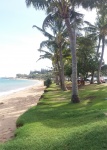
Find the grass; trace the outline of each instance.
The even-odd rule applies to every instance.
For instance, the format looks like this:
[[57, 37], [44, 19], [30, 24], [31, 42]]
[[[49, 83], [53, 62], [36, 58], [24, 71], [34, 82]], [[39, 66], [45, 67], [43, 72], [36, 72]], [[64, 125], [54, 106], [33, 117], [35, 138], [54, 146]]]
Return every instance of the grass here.
[[106, 114], [107, 110], [107, 84], [96, 85], [98, 84], [84, 86], [79, 89], [79, 95], [82, 102], [78, 104], [74, 104], [70, 103], [71, 91], [66, 91], [64, 92], [59, 89], [59, 87], [53, 84], [50, 88], [47, 89], [47, 92], [44, 93], [42, 98], [37, 106], [33, 107], [21, 116], [19, 118], [17, 121], [17, 126], [21, 126], [15, 131], [15, 138], [9, 141], [4, 144], [0, 144], [0, 150], [87, 150], [85, 149], [92, 150], [107, 150], [107, 118]]

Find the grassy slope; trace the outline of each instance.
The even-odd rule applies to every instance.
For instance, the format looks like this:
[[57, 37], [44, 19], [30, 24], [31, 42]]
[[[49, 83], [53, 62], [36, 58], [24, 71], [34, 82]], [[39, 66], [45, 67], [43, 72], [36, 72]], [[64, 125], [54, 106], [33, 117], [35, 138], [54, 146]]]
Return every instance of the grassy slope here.
[[15, 139], [8, 142], [4, 144], [0, 145], [0, 150], [87, 150], [85, 149], [92, 150], [100, 150], [107, 149], [107, 117], [105, 114], [107, 111], [107, 83], [102, 85], [88, 85], [82, 88], [80, 88], [79, 93], [81, 99], [81, 103], [77, 104], [70, 104], [70, 95], [71, 95], [70, 91], [62, 92], [59, 88], [54, 85], [52, 85], [44, 95], [37, 106], [32, 108], [22, 115], [17, 121], [17, 125], [24, 125], [17, 129], [15, 135], [16, 135]]

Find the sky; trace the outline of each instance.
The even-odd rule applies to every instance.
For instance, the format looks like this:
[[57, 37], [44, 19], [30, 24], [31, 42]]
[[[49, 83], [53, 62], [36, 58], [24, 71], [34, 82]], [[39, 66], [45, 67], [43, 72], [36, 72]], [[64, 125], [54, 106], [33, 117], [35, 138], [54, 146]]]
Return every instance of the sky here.
[[11, 0], [11, 2], [8, 0], [3, 0], [2, 2], [1, 0], [0, 11], [0, 60], [0, 76], [14, 76], [18, 73], [22, 73], [29, 74], [29, 72], [35, 70], [39, 70], [42, 68], [46, 68], [51, 66], [51, 62], [48, 60], [40, 61], [36, 62], [39, 58], [40, 53], [37, 50], [39, 47], [41, 41], [45, 39], [43, 35], [35, 28], [31, 27], [35, 24], [40, 27], [42, 26], [42, 23], [45, 17], [45, 13], [41, 11], [36, 11], [33, 7], [27, 8], [25, 2], [25, 0], [21, 0], [15, 1], [16, 0]]
[[[40, 31], [39, 32], [36, 28], [32, 28], [33, 25], [38, 25], [36, 26], [42, 27], [42, 23], [45, 17], [45, 12], [38, 10], [40, 11], [34, 10], [33, 6], [28, 8], [26, 7], [25, 0], [21, 0], [15, 1], [16, 0], [11, 0], [11, 2], [8, 0], [3, 0], [2, 2], [1, 0], [0, 11], [0, 76], [14, 76], [19, 73], [25, 74], [29, 74], [30, 71], [36, 70], [40, 70], [41, 68], [45, 68], [47, 69], [52, 66], [50, 61], [45, 59], [45, 60], [36, 61], [39, 59], [40, 54], [37, 49], [39, 48], [41, 41], [45, 40], [45, 38]], [[84, 11], [82, 9], [82, 13], [86, 14], [85, 16], [85, 20], [88, 20], [94, 23], [95, 16], [95, 12], [91, 13]], [[107, 55], [105, 52], [105, 59]]]

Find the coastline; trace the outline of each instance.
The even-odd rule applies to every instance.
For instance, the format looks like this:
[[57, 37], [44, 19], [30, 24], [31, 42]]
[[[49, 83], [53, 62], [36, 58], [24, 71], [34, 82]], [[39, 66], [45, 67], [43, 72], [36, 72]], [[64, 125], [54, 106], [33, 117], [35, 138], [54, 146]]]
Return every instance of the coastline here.
[[[39, 86], [37, 85], [42, 84], [40, 83], [44, 81], [41, 80], [32, 80], [30, 81], [35, 81], [36, 83], [31, 85], [23, 86], [25, 87], [18, 88], [11, 90], [3, 92], [0, 92], [0, 98], [4, 96], [5, 96], [18, 92], [29, 88], [33, 86]], [[30, 80], [28, 79], [16, 79], [15, 77], [15, 80]]]
[[24, 113], [26, 111], [31, 107], [37, 105], [38, 102], [40, 97], [43, 93], [45, 88], [43, 84], [43, 81], [40, 81], [39, 83], [30, 87], [25, 87], [27, 88], [16, 92], [14, 92], [10, 94], [2, 96], [0, 96], [0, 143], [6, 142], [14, 137], [14, 132], [16, 128], [16, 121], [20, 115]]

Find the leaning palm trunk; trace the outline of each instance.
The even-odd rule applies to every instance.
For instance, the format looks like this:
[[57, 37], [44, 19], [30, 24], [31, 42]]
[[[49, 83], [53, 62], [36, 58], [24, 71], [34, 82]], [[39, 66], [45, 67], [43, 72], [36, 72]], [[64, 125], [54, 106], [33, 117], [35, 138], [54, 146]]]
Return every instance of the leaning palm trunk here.
[[98, 57], [100, 47], [101, 39], [101, 37], [99, 37], [99, 39], [97, 51], [97, 55]]
[[68, 90], [67, 89], [65, 85], [65, 80], [64, 71], [64, 67], [63, 58], [61, 46], [60, 47], [59, 51], [60, 55], [60, 70], [61, 84], [61, 89], [64, 91]]
[[91, 80], [90, 83], [91, 84], [95, 83], [94, 82], [94, 71], [93, 70], [91, 74], [92, 74]]
[[56, 85], [59, 85], [59, 79], [57, 74], [55, 77], [55, 81]]
[[104, 53], [105, 43], [105, 36], [103, 36], [102, 41], [102, 49], [101, 58], [99, 63], [98, 72], [98, 78], [97, 81], [99, 85], [101, 83], [100, 79], [100, 75], [102, 63]]
[[59, 81], [60, 87], [62, 87], [62, 83], [61, 76], [60, 67], [58, 55], [57, 57], [56, 55], [57, 59], [57, 63], [58, 69]]
[[70, 46], [72, 57], [72, 95], [71, 100], [73, 103], [77, 103], [80, 102], [78, 95], [78, 91], [77, 76], [77, 66], [76, 51], [76, 38], [75, 27], [73, 28], [72, 29], [70, 23], [69, 18], [66, 18], [65, 21], [67, 28], [69, 34]]
[[55, 79], [56, 86], [57, 85], [59, 85], [59, 81], [58, 70], [56, 66], [54, 69]]

